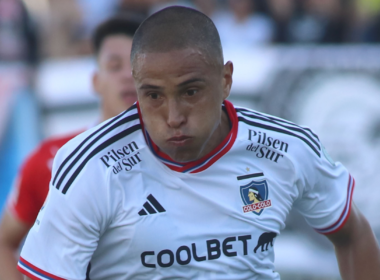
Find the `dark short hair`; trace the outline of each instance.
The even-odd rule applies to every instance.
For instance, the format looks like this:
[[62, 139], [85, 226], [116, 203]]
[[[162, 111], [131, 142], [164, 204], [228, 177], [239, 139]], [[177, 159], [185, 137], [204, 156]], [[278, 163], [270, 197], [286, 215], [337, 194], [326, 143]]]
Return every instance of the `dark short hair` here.
[[99, 25], [98, 25], [93, 34], [92, 39], [92, 44], [93, 50], [96, 55], [98, 54], [103, 42], [108, 36], [117, 35], [124, 35], [133, 38], [134, 35], [139, 26], [142, 21], [140, 17], [127, 14], [119, 14], [108, 19], [103, 22]]
[[171, 6], [155, 13], [146, 19], [137, 30], [133, 40], [131, 54], [132, 64], [137, 53], [164, 52], [188, 48], [198, 48], [219, 65], [223, 65], [223, 53], [219, 34], [212, 20], [204, 14], [194, 9], [180, 6]]

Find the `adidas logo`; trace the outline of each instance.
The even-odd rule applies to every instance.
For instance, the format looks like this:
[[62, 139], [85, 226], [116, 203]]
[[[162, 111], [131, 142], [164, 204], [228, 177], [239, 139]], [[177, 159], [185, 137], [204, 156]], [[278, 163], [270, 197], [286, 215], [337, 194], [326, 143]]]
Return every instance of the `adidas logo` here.
[[166, 212], [166, 211], [162, 206], [154, 197], [151, 193], [147, 198], [148, 200], [149, 201], [145, 202], [143, 206], [144, 208], [139, 211], [138, 214], [141, 216], [147, 215], [148, 213], [150, 214], [154, 214], [158, 211], [159, 213]]

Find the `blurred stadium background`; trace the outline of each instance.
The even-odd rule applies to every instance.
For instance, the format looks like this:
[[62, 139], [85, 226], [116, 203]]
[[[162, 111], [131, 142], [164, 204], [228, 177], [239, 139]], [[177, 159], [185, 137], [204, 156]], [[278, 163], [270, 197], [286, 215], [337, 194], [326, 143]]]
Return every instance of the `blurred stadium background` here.
[[[379, 240], [380, 234], [380, 205], [377, 201], [380, 197], [380, 174], [377, 169], [380, 163], [380, 44], [380, 0], [195, 0], [191, 1], [143, 0], [0, 0], [0, 209], [2, 209], [13, 181], [23, 159], [44, 138], [83, 129], [97, 120], [98, 100], [91, 87], [91, 75], [96, 63], [91, 55], [90, 36], [95, 26], [110, 15], [122, 12], [138, 14], [144, 17], [168, 5], [184, 5], [199, 9], [212, 18], [220, 32], [226, 60], [233, 60], [235, 67], [234, 82], [230, 99], [236, 104], [279, 116], [310, 127], [317, 132], [332, 158], [345, 164], [357, 180], [354, 200], [369, 220]], [[332, 247], [327, 239], [314, 233], [296, 212], [289, 216], [287, 228], [277, 239], [275, 245], [277, 270], [281, 273], [284, 280], [336, 280], [340, 278]]]

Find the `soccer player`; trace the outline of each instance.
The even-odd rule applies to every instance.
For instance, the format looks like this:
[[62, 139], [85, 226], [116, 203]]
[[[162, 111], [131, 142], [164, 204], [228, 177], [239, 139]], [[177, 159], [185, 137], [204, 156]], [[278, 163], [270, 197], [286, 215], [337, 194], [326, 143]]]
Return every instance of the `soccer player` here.
[[[296, 207], [316, 230], [328, 236], [335, 246], [343, 279], [359, 279], [374, 280], [380, 278], [380, 261], [379, 250], [369, 224], [351, 202], [354, 180], [342, 164], [329, 161], [318, 138], [311, 130], [281, 119], [250, 110], [236, 107], [227, 100], [232, 83], [233, 63], [224, 63], [219, 35], [212, 21], [200, 12], [185, 7], [169, 7], [154, 14], [143, 22], [134, 36], [131, 54], [132, 71], [137, 91], [138, 102], [126, 112], [81, 134], [61, 148], [55, 157], [49, 195], [32, 228], [23, 247], [18, 267], [30, 279], [281, 279], [274, 267], [274, 253], [275, 239], [284, 227], [286, 217], [292, 207]], [[249, 203], [249, 188], [255, 188], [263, 199], [258, 203]]]
[[[7, 207], [0, 226], [0, 279], [13, 280], [22, 279], [22, 275], [17, 269], [17, 256], [20, 243], [34, 222], [47, 194], [51, 175], [51, 167], [54, 155], [61, 146], [78, 134], [48, 139], [41, 144], [25, 162], [16, 182], [12, 193], [8, 201]], [[120, 16], [116, 16], [106, 21], [97, 28], [93, 35], [93, 47], [97, 58], [98, 66], [93, 78], [93, 85], [95, 90], [101, 98], [101, 112], [100, 120], [103, 121], [118, 114], [127, 109], [137, 100], [136, 93], [131, 73], [130, 54], [132, 43], [132, 38], [140, 22], [134, 19]]]

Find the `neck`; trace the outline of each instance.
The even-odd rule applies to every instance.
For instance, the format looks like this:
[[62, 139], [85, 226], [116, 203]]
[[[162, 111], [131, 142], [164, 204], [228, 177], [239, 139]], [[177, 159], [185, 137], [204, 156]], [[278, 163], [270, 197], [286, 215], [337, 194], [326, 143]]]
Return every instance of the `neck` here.
[[214, 132], [208, 140], [205, 146], [201, 151], [196, 160], [201, 158], [209, 153], [213, 150], [224, 140], [231, 130], [229, 118], [227, 114], [223, 109], [222, 111], [221, 120], [219, 124], [216, 128]]

